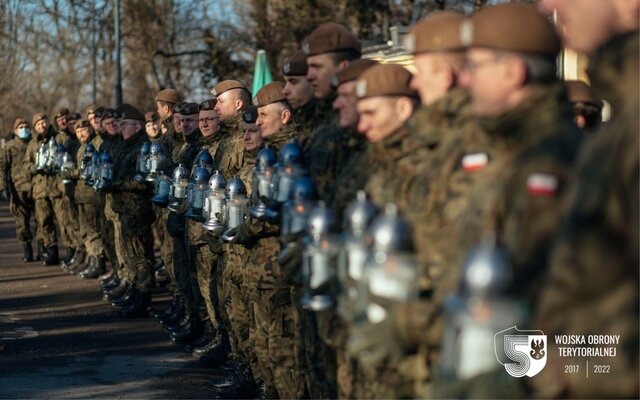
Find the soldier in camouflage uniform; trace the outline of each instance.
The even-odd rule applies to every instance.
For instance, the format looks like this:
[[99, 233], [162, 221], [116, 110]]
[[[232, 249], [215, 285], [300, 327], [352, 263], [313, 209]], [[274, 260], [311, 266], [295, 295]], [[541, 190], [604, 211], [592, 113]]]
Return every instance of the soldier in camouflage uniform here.
[[4, 198], [10, 199], [10, 209], [15, 218], [16, 228], [16, 235], [24, 250], [23, 261], [28, 262], [34, 261], [31, 241], [33, 237], [31, 233], [30, 224], [34, 209], [34, 202], [31, 194], [32, 190], [31, 175], [25, 163], [25, 157], [28, 143], [31, 139], [31, 134], [27, 120], [17, 118], [13, 126], [16, 139], [8, 142], [2, 150], [3, 154], [0, 165], [0, 192]]
[[148, 140], [144, 131], [144, 117], [141, 112], [126, 103], [120, 107], [122, 120], [122, 140], [113, 155], [113, 186], [111, 190], [111, 208], [117, 215], [122, 243], [122, 255], [120, 275], [122, 279], [128, 286], [127, 292], [116, 301], [120, 313], [124, 318], [148, 314], [151, 297], [150, 291], [152, 282], [151, 269], [153, 262], [153, 242], [151, 226], [155, 218], [151, 206], [150, 200], [152, 192], [151, 186], [146, 183], [139, 183], [133, 179], [136, 169], [136, 159], [142, 144]]
[[36, 113], [33, 118], [32, 123], [36, 134], [27, 146], [25, 159], [28, 164], [29, 171], [32, 177], [32, 193], [35, 203], [35, 208], [37, 227], [37, 233], [38, 239], [42, 241], [46, 251], [44, 262], [47, 265], [54, 265], [59, 263], [55, 219], [56, 214], [55, 210], [60, 211], [59, 206], [61, 194], [58, 189], [56, 176], [48, 175], [43, 172], [38, 170], [36, 166], [36, 159], [39, 148], [42, 143], [48, 143], [50, 139], [54, 137], [54, 131], [45, 113]]
[[313, 96], [313, 88], [306, 77], [308, 71], [308, 67], [306, 61], [306, 57], [303, 52], [299, 50], [283, 65], [283, 74], [285, 82], [283, 93], [290, 105], [294, 113], [294, 123], [296, 123], [299, 134], [303, 130], [308, 131], [304, 136], [310, 135], [313, 128], [316, 101]]
[[639, 200], [638, 114], [639, 104], [638, 89], [639, 48], [638, 1], [615, 1], [598, 3], [577, 1], [546, 1], [541, 4], [550, 13], [555, 10], [560, 20], [566, 23], [566, 29], [559, 30], [567, 46], [590, 56], [588, 73], [595, 95], [608, 101], [614, 110], [612, 119], [593, 137], [584, 142], [577, 165], [576, 178], [569, 190], [545, 286], [539, 298], [531, 326], [542, 330], [549, 338], [563, 334], [588, 335], [621, 335], [616, 356], [609, 358], [590, 358], [587, 366], [604, 363], [610, 366], [610, 374], [577, 374], [565, 374], [565, 365], [573, 364], [584, 365], [584, 357], [551, 357], [553, 348], [549, 347], [546, 368], [533, 378], [534, 397], [602, 397], [637, 398], [639, 394], [638, 378], [638, 308]]

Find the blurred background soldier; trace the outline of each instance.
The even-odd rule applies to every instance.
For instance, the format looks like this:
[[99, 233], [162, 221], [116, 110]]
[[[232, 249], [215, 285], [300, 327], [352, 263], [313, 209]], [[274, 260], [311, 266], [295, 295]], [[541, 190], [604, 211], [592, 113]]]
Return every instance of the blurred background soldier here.
[[[55, 265], [59, 263], [56, 229], [56, 215], [61, 215], [59, 206], [61, 194], [58, 189], [56, 177], [45, 172], [44, 168], [40, 168], [36, 163], [41, 145], [49, 143], [54, 137], [55, 133], [46, 114], [42, 113], [36, 113], [31, 121], [36, 134], [26, 147], [26, 160], [32, 179], [32, 193], [35, 203], [35, 208], [38, 239], [42, 241], [45, 249], [44, 260], [44, 265]], [[57, 208], [58, 213], [54, 212]]]
[[23, 248], [23, 261], [28, 262], [33, 261], [32, 238], [30, 224], [34, 209], [34, 202], [32, 196], [32, 189], [31, 176], [26, 159], [27, 146], [31, 138], [31, 132], [27, 121], [18, 117], [13, 124], [15, 139], [8, 142], [2, 150], [3, 154], [0, 165], [0, 195], [4, 200], [10, 200], [10, 209], [15, 218], [17, 238]]
[[604, 397], [637, 398], [639, 394], [638, 324], [639, 206], [639, 141], [638, 111], [640, 107], [638, 91], [640, 0], [617, 0], [605, 2], [546, 0], [541, 4], [546, 12], [556, 11], [560, 22], [558, 29], [567, 46], [590, 56], [588, 72], [596, 98], [605, 98], [613, 107], [613, 117], [598, 134], [586, 140], [577, 165], [576, 180], [570, 189], [562, 219], [561, 229], [556, 241], [547, 282], [540, 296], [532, 326], [542, 330], [550, 337], [560, 334], [601, 335], [621, 335], [616, 357], [606, 358], [606, 364], [610, 364], [611, 374], [590, 374], [587, 380], [583, 374], [564, 374], [564, 365], [582, 363], [585, 359], [549, 357], [545, 369], [534, 378], [535, 397]]
[[564, 82], [567, 88], [568, 95], [573, 111], [575, 124], [586, 133], [594, 133], [601, 126], [602, 117], [603, 101], [595, 97], [589, 85], [582, 81], [573, 80]]
[[145, 115], [145, 131], [151, 142], [159, 140], [161, 136], [160, 121], [159, 115], [155, 112], [147, 112]]
[[294, 120], [298, 126], [297, 130], [306, 129], [311, 128], [315, 110], [315, 100], [313, 96], [313, 88], [307, 79], [308, 67], [306, 61], [306, 57], [303, 52], [299, 50], [283, 65], [283, 73], [285, 84], [283, 93], [294, 113]]

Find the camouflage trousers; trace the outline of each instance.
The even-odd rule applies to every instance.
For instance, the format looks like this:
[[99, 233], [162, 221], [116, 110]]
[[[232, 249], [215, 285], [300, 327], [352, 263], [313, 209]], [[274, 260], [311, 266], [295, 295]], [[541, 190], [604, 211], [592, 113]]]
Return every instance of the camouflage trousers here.
[[318, 334], [317, 322], [315, 313], [307, 310], [303, 309], [300, 303], [301, 295], [301, 289], [297, 287], [292, 287], [290, 291], [290, 299], [292, 306], [294, 325], [295, 341], [295, 351], [297, 363], [304, 375], [304, 379], [309, 396], [315, 399], [331, 399], [336, 398], [335, 379], [335, 374], [331, 378], [327, 373], [327, 365], [335, 365], [335, 357], [334, 353], [320, 338]]
[[104, 248], [105, 255], [113, 268], [117, 270], [119, 267], [118, 261], [116, 253], [114, 224], [113, 219], [109, 218], [106, 208], [106, 203], [104, 195], [100, 195], [98, 198], [98, 212], [99, 212], [101, 221], [100, 226], [100, 234]]
[[257, 357], [261, 375], [267, 385], [276, 388], [280, 398], [301, 398], [305, 392], [304, 380], [301, 371], [297, 368], [294, 343], [294, 328], [293, 313], [289, 289], [257, 289], [252, 303], [254, 320], [250, 332], [250, 338]]
[[153, 207], [157, 217], [154, 223], [154, 236], [160, 240], [159, 244], [160, 252], [160, 257], [170, 278], [169, 289], [172, 293], [176, 293], [175, 282], [175, 274], [173, 266], [173, 239], [167, 229], [167, 220], [168, 212], [166, 209], [158, 207]]
[[[63, 196], [54, 200], [54, 208], [60, 234], [61, 244], [65, 247], [70, 247], [76, 249], [80, 248], [82, 245], [82, 239], [80, 230], [77, 206], [73, 199], [63, 194]], [[55, 207], [59, 207], [59, 211], [55, 211]], [[60, 203], [57, 206], [56, 203]]]
[[187, 245], [184, 236], [184, 231], [181, 237], [173, 237], [173, 269], [175, 276], [175, 286], [177, 291], [184, 299], [189, 312], [199, 312], [200, 310], [202, 296], [201, 296], [197, 278], [196, 263], [196, 247], [191, 245]]
[[200, 244], [192, 246], [196, 248], [196, 272], [198, 288], [204, 302], [208, 318], [213, 327], [217, 330], [219, 327], [221, 317], [219, 313], [219, 300], [216, 282], [216, 267], [218, 255], [213, 253], [207, 244]]
[[34, 201], [29, 192], [15, 192], [11, 199], [10, 209], [15, 218], [17, 240], [23, 245], [30, 244], [33, 238], [30, 227], [30, 222], [31, 218], [34, 213]]
[[54, 199], [48, 198], [41, 198], [39, 199], [35, 199], [35, 211], [37, 226], [37, 231], [36, 235], [38, 240], [44, 244], [45, 248], [49, 248], [57, 245], [56, 224], [56, 215], [55, 208], [56, 210]]
[[144, 229], [138, 229], [135, 233], [129, 232], [120, 222], [120, 232], [122, 247], [122, 267], [120, 271], [120, 276], [127, 282], [136, 285], [136, 288], [142, 292], [147, 292], [151, 289], [152, 283], [152, 267], [154, 262], [153, 245], [153, 239], [150, 225]]
[[101, 235], [102, 214], [99, 208], [99, 204], [94, 202], [95, 203], [83, 203], [77, 204], [78, 210], [78, 216], [80, 231], [81, 242], [84, 246], [88, 255], [97, 257], [104, 255], [105, 251]]

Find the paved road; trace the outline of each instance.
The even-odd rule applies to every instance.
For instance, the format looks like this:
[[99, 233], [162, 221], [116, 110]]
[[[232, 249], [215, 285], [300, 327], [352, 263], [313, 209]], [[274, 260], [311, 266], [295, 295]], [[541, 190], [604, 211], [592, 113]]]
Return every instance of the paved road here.
[[[216, 374], [216, 370], [203, 368], [187, 354], [171, 344], [166, 335], [152, 317], [122, 321], [109, 305], [101, 300], [97, 281], [85, 281], [63, 272], [60, 266], [46, 267], [39, 262], [25, 263], [21, 261], [22, 251], [15, 237], [14, 224], [6, 203], [0, 203], [0, 398], [137, 398], [141, 399], [172, 398], [204, 398], [211, 397], [203, 385]], [[165, 294], [154, 297], [154, 307], [160, 309], [169, 300]]]

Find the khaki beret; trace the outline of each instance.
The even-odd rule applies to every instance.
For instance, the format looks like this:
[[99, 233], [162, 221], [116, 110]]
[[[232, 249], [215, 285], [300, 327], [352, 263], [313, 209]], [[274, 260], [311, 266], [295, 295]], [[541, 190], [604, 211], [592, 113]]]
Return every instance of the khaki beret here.
[[104, 107], [97, 107], [94, 111], [94, 116], [97, 118], [102, 118], [105, 112], [106, 108]]
[[410, 33], [406, 36], [404, 46], [409, 53], [414, 54], [436, 51], [451, 51], [464, 49], [465, 47], [460, 40], [460, 25], [465, 21], [465, 17], [460, 13], [452, 11], [444, 11], [442, 12], [435, 12], [423, 18], [411, 29]]
[[601, 99], [596, 98], [591, 89], [584, 81], [574, 80], [564, 81], [564, 83], [567, 89], [567, 94], [570, 102], [580, 102], [593, 105], [599, 108], [603, 108], [603, 103]]
[[199, 112], [199, 104], [195, 103], [188, 102], [183, 104], [180, 108], [179, 114], [184, 115], [191, 115], [198, 114]]
[[91, 126], [88, 120], [82, 119], [78, 120], [77, 120], [74, 125], [75, 129], [77, 130], [81, 128], [88, 128]]
[[306, 76], [308, 70], [308, 66], [306, 62], [306, 57], [302, 51], [297, 51], [283, 66], [283, 75], [290, 76]]
[[159, 115], [155, 112], [148, 112], [146, 113], [145, 114], [145, 122], [154, 122], [159, 120]]
[[90, 114], [94, 114], [98, 107], [96, 104], [91, 104], [93, 105], [89, 105], [86, 109], [85, 112], [88, 116]]
[[176, 103], [172, 106], [172, 112], [175, 114], [180, 114], [181, 107], [186, 103], [181, 101]]
[[269, 104], [286, 101], [286, 98], [283, 94], [284, 84], [278, 81], [274, 81], [262, 87], [258, 92], [254, 100], [254, 104], [258, 107], [262, 107]]
[[217, 102], [215, 99], [207, 99], [199, 104], [199, 110], [201, 111], [214, 110]]
[[116, 118], [117, 118], [117, 115], [116, 110], [115, 110], [111, 108], [105, 108], [103, 111], [102, 115], [103, 119]]
[[242, 117], [244, 122], [249, 123], [254, 123], [257, 121], [258, 115], [257, 107], [255, 105], [251, 105], [243, 112]]
[[144, 115], [137, 109], [130, 104], [124, 103], [116, 110], [117, 115], [118, 115], [123, 119], [137, 120], [144, 123], [145, 119]]
[[462, 23], [460, 27], [460, 39], [462, 43], [471, 47], [484, 47], [502, 50], [545, 55], [556, 55], [561, 49], [561, 41], [551, 21], [533, 5], [516, 2], [484, 7], [476, 12], [473, 16]]
[[211, 90], [211, 94], [216, 97], [222, 94], [227, 91], [234, 89], [241, 89], [246, 91], [250, 93], [250, 89], [243, 83], [237, 80], [225, 80], [220, 82]]
[[58, 109], [57, 110], [54, 116], [56, 119], [60, 117], [68, 115], [70, 112], [68, 108], [64, 107]]
[[368, 69], [361, 74], [357, 81], [356, 88], [356, 96], [360, 99], [378, 96], [400, 96], [417, 97], [417, 93], [409, 87], [413, 75], [405, 68], [396, 64], [379, 64]]
[[359, 59], [351, 62], [348, 66], [344, 68], [334, 75], [332, 80], [332, 84], [335, 88], [346, 82], [355, 80], [365, 71], [369, 68], [375, 65], [379, 65], [379, 62], [371, 59]]
[[180, 102], [182, 99], [178, 91], [172, 88], [168, 88], [160, 91], [156, 96], [156, 101], [164, 101], [173, 104]]
[[13, 126], [13, 128], [14, 130], [18, 128], [18, 126], [22, 124], [27, 124], [28, 126], [28, 122], [25, 119], [21, 118], [17, 118], [14, 123]]
[[320, 25], [308, 36], [303, 40], [302, 46], [302, 50], [306, 57], [321, 54], [348, 50], [352, 50], [360, 53], [362, 47], [361, 43], [356, 36], [352, 33], [344, 26], [337, 23], [329, 22]]
[[67, 116], [67, 122], [68, 122], [76, 121], [82, 118], [82, 116], [78, 113], [72, 113]]
[[32, 119], [32, 125], [34, 126], [40, 121], [46, 119], [48, 119], [48, 117], [45, 113], [41, 112], [39, 112], [35, 114]]

